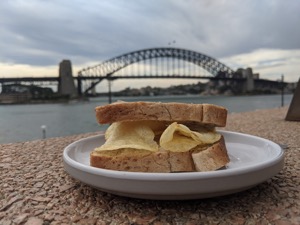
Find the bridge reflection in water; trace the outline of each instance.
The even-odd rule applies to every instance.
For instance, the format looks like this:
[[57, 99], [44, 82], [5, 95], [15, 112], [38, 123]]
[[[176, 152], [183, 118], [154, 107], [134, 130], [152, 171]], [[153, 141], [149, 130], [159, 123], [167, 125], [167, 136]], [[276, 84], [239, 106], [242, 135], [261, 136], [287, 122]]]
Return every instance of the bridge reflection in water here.
[[[61, 72], [59, 77], [40, 77], [6, 78], [0, 78], [0, 84], [15, 83], [37, 83], [41, 84], [48, 82], [57, 84], [61, 92], [69, 86], [74, 85], [74, 80], [77, 84], [77, 89], [70, 89], [69, 93], [64, 93], [72, 96], [79, 95], [85, 95], [93, 91], [97, 84], [104, 80], [111, 81], [117, 79], [179, 79], [203, 79], [226, 82], [227, 86], [231, 84], [232, 88], [239, 89], [239, 92], [250, 92], [258, 86], [263, 86], [269, 88], [278, 88], [283, 82], [259, 79], [258, 75], [253, 74], [251, 68], [245, 69], [240, 69], [236, 71], [215, 59], [209, 56], [197, 52], [184, 49], [174, 48], [152, 48], [132, 52], [118, 56], [91, 67], [84, 68], [78, 72], [78, 75], [70, 79], [69, 74], [71, 70], [60, 68], [60, 71], [67, 71], [68, 74]], [[65, 65], [65, 59], [59, 66]]]

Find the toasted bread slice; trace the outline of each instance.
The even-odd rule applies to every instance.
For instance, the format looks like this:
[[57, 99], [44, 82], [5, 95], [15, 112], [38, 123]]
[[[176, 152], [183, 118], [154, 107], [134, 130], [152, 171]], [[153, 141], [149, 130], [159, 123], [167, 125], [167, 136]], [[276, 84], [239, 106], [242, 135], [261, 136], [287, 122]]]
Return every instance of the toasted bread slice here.
[[93, 151], [90, 155], [90, 165], [94, 167], [113, 170], [136, 172], [163, 172], [167, 173], [174, 172], [183, 172], [206, 171], [218, 169], [226, 165], [229, 161], [223, 137], [220, 140], [212, 145], [204, 147], [200, 146], [186, 152], [176, 152], [164, 151], [152, 152], [143, 150], [123, 149], [112, 151]]
[[176, 122], [174, 121], [182, 122], [180, 121], [188, 122], [192, 122], [211, 125], [214, 126], [224, 127], [226, 124], [227, 114], [227, 110], [224, 108], [219, 106], [208, 104], [197, 104], [175, 103], [146, 102], [145, 102], [118, 102], [107, 105], [95, 107], [97, 121], [101, 124], [112, 123], [118, 121], [134, 121], [143, 120], [167, 121]]

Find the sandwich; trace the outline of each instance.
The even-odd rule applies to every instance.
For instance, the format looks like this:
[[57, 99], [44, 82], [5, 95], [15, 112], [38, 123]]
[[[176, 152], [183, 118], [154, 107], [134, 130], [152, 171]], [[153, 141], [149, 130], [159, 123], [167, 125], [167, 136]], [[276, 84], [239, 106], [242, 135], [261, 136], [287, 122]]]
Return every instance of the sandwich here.
[[166, 103], [156, 102], [124, 102], [121, 101], [110, 104], [96, 107], [95, 110], [97, 120], [99, 124], [110, 124], [105, 133], [105, 143], [92, 151], [90, 155], [90, 165], [94, 167], [119, 171], [142, 172], [167, 173], [176, 172], [192, 172], [211, 171], [219, 169], [225, 166], [229, 161], [226, 147], [224, 137], [216, 131], [216, 127], [222, 127], [226, 126], [227, 112], [225, 108], [219, 106], [208, 104]]

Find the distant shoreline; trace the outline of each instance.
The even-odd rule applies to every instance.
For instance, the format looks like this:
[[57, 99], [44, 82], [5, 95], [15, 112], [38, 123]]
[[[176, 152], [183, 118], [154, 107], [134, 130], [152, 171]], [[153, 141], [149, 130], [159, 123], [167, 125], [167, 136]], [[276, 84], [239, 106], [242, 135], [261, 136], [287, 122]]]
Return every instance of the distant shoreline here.
[[[175, 95], [177, 94], [167, 95], [169, 94], [161, 95], [140, 95], [136, 96], [126, 95], [114, 95], [110, 96], [106, 94], [102, 93], [97, 95], [90, 95], [86, 97], [68, 98], [45, 99], [25, 99], [25, 100], [18, 98], [12, 100], [10, 99], [4, 99], [4, 102], [1, 96], [3, 94], [0, 94], [0, 106], [3, 105], [28, 105], [33, 104], [31, 105], [38, 104], [58, 104], [67, 103], [86, 102], [90, 101], [90, 99], [100, 98], [107, 99], [109, 102], [109, 98], [113, 99], [120, 98], [157, 98], [162, 97], [160, 98], [173, 97], [189, 97], [187, 96], [195, 97], [199, 96], [200, 97], [214, 97], [212, 96], [221, 97], [227, 97], [260, 96], [273, 96], [278, 95], [278, 96], [282, 95], [278, 93], [264, 94], [266, 93], [256, 94], [251, 93], [245, 94], [236, 95], [218, 94], [181, 94]], [[291, 93], [284, 93], [283, 97], [289, 95], [294, 95]]]
[[0, 105], [13, 105], [32, 104], [54, 104], [67, 103], [75, 101], [88, 101], [88, 98], [84, 97], [74, 98], [63, 97], [38, 99], [30, 98], [25, 95], [19, 94], [0, 94]]
[[[146, 95], [139, 95], [135, 96], [127, 95], [112, 95], [110, 96], [106, 93], [100, 93], [96, 95], [90, 95], [86, 97], [71, 98], [67, 98], [45, 99], [26, 99], [20, 98], [20, 95], [17, 95], [13, 98], [8, 97], [3, 98], [1, 93], [0, 96], [0, 105], [15, 105], [38, 104], [57, 104], [66, 103], [85, 102], [91, 100], [89, 99], [100, 98], [98, 97], [105, 99], [114, 98], [151, 98], [151, 97], [155, 98], [162, 97], [162, 98], [170, 96], [175, 97], [186, 97], [190, 96], [197, 97], [195, 96], [204, 97], [211, 97], [216, 96], [225, 97], [233, 96], [231, 97], [253, 96], [263, 96], [282, 95], [278, 93], [264, 93], [256, 94], [252, 93], [236, 95], [220, 94], [176, 94]], [[284, 93], [284, 97], [286, 95], [293, 95], [290, 93]]]

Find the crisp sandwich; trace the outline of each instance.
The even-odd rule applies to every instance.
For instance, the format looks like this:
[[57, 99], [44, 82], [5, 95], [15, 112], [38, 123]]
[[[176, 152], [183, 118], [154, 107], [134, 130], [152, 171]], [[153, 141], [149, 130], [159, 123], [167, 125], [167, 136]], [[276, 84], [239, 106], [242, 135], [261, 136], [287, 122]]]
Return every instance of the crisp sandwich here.
[[[105, 143], [94, 150], [91, 154], [90, 162], [92, 166], [107, 169], [140, 172], [185, 172], [215, 170], [226, 165], [229, 161], [225, 144], [223, 137], [216, 131], [215, 126], [225, 126], [226, 122], [227, 110], [218, 106], [203, 104], [165, 103], [141, 102], [120, 102], [98, 107], [96, 107], [96, 116], [99, 123], [111, 123], [105, 134]], [[204, 157], [209, 165], [202, 162]], [[199, 164], [200, 160], [203, 165]]]

